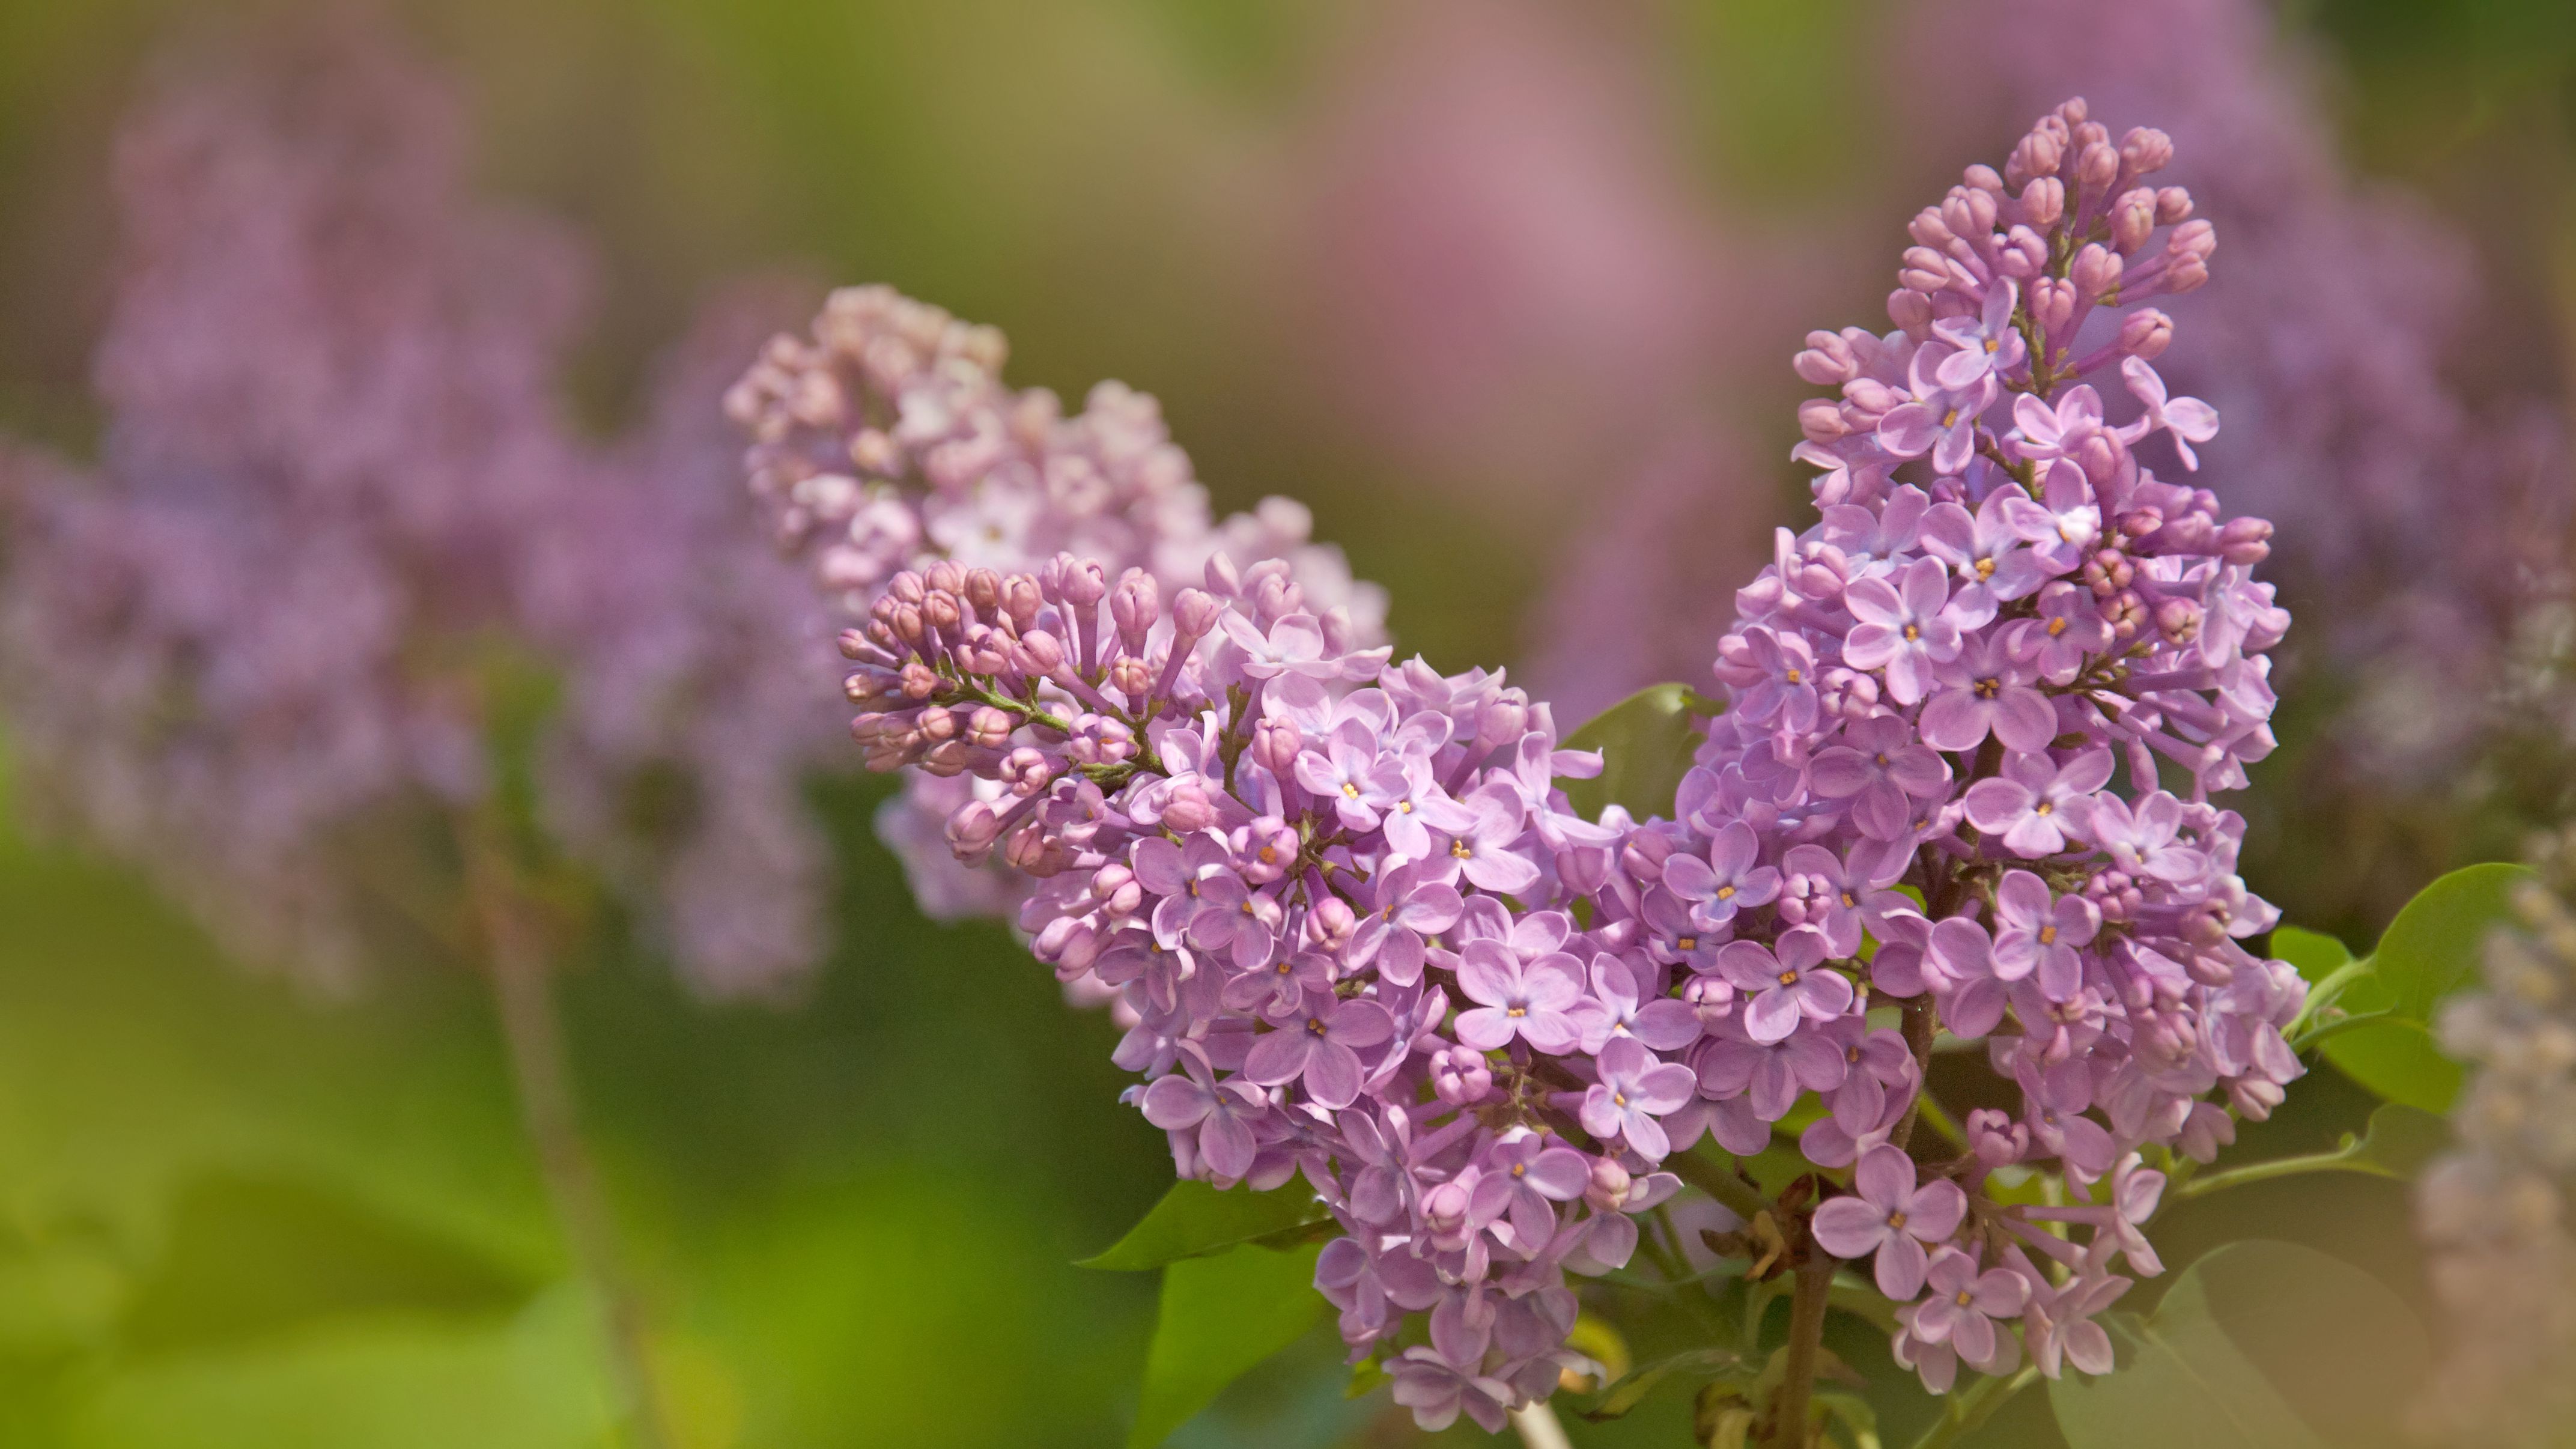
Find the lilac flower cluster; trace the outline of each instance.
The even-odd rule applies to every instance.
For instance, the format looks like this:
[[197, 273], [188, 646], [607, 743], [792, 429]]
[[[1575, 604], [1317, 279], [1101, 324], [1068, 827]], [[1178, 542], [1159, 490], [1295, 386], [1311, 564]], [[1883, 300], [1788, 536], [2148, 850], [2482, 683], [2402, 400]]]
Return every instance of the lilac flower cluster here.
[[[743, 510], [719, 402], [747, 339], [711, 337], [727, 364], [677, 372], [644, 436], [609, 450], [580, 439], [555, 404], [553, 381], [581, 314], [588, 269], [571, 237], [465, 196], [466, 124], [453, 92], [372, 22], [340, 14], [268, 29], [156, 86], [119, 137], [115, 176], [124, 246], [95, 379], [108, 421], [96, 474], [26, 452], [0, 456], [10, 558], [0, 581], [0, 689], [29, 802], [44, 818], [144, 867], [248, 961], [279, 964], [334, 988], [355, 979], [387, 916], [444, 930], [447, 843], [413, 828], [490, 806], [494, 686], [523, 665], [561, 676], [563, 702], [535, 761], [541, 805], [563, 844], [666, 936], [693, 983], [715, 994], [773, 988], [817, 959], [824, 845], [798, 790], [830, 733], [830, 699], [798, 661], [828, 655], [827, 635], [801, 572], [776, 561]], [[646, 824], [636, 797], [655, 788], [688, 804]]]
[[[2295, 972], [2239, 946], [2276, 917], [2234, 874], [2243, 821], [2206, 802], [2272, 748], [2267, 650], [2289, 624], [2251, 568], [2268, 552], [2268, 524], [2223, 517], [2211, 492], [2156, 477], [2136, 448], [2163, 434], [2188, 470], [2218, 422], [2206, 404], [2169, 394], [2154, 368], [2173, 323], [2149, 302], [2202, 284], [2215, 238], [2182, 189], [2152, 183], [2173, 152], [2160, 131], [2109, 132], [2077, 99], [2040, 118], [2000, 172], [1980, 165], [1915, 220], [1889, 310], [1896, 332], [1813, 332], [1796, 370], [1839, 394], [1804, 406], [1798, 458], [1818, 468], [1819, 523], [1778, 537], [1774, 563], [1745, 591], [1715, 667], [1734, 707], [1714, 724], [1670, 839], [1660, 918], [1704, 953], [1767, 952], [1782, 979], [1875, 942], [1863, 975], [1875, 998], [1904, 1005], [1909, 1033], [1984, 1038], [1990, 1066], [2019, 1087], [2021, 1111], [1970, 1116], [1964, 1177], [2046, 1160], [2078, 1189], [2108, 1177], [2107, 1197], [2088, 1206], [1998, 1212], [1957, 1248], [1943, 1294], [1901, 1310], [1897, 1352], [1938, 1389], [1961, 1361], [1997, 1373], [2018, 1356], [2009, 1339], [1959, 1327], [1956, 1313], [2025, 1314], [2025, 1346], [2052, 1375], [2061, 1349], [2089, 1369], [2102, 1340], [2085, 1321], [2124, 1286], [2111, 1262], [2157, 1271], [2134, 1228], [2162, 1191], [2139, 1150], [2179, 1148], [2204, 1161], [2234, 1135], [2228, 1109], [2260, 1119], [2302, 1069], [2281, 1035], [2305, 996]], [[1838, 1111], [1801, 1138], [1810, 1160], [1836, 1166], [1902, 1136], [1908, 1087], [1872, 1118]], [[1711, 946], [1702, 929], [1754, 900], [1772, 906], [1763, 943]], [[1816, 1218], [1817, 1241], [1844, 1257], [1864, 1248], [1853, 1211], [1827, 1203]], [[2055, 1286], [2013, 1258], [2023, 1248], [2049, 1256], [2071, 1275]], [[2024, 1224], [2051, 1219], [2092, 1224], [2089, 1248]], [[2116, 372], [2132, 407], [2125, 423], [2091, 380]], [[1898, 1213], [1893, 1166], [1863, 1198]], [[1910, 1298], [1911, 1264], [1892, 1281], [1880, 1250], [1881, 1288]]]
[[[2171, 323], [2140, 302], [2200, 285], [2214, 241], [2184, 191], [2147, 184], [2171, 150], [2153, 130], [2113, 137], [2075, 100], [2042, 118], [2000, 173], [1981, 166], [1915, 222], [1887, 333], [1813, 333], [1798, 372], [1840, 392], [1803, 412], [1822, 515], [1743, 591], [1715, 668], [1729, 695], [1667, 820], [1583, 819], [1556, 782], [1597, 772], [1599, 757], [1560, 749], [1551, 711], [1494, 675], [1398, 665], [1339, 609], [1315, 609], [1287, 562], [1208, 557], [1197, 588], [1063, 552], [1037, 570], [1005, 571], [954, 558], [895, 574], [842, 645], [868, 765], [981, 782], [944, 828], [961, 860], [1003, 859], [1032, 882], [1019, 922], [1059, 978], [1119, 997], [1131, 1026], [1116, 1054], [1184, 1176], [1273, 1188], [1301, 1173], [1344, 1229], [1317, 1269], [1356, 1357], [1379, 1357], [1422, 1424], [1500, 1423], [1573, 1367], [1569, 1278], [1625, 1265], [1646, 1214], [1691, 1182], [1729, 1196], [1751, 1188], [1688, 1153], [1703, 1135], [1739, 1156], [1764, 1151], [1813, 1093], [1797, 1140], [1824, 1201], [1774, 1204], [1801, 1254], [1863, 1259], [1898, 1312], [1897, 1355], [1938, 1391], [1970, 1367], [2107, 1370], [2110, 1343], [2092, 1317], [2158, 1262], [2140, 1232], [2165, 1185], [2145, 1153], [2210, 1156], [2302, 1070], [2280, 1034], [2304, 1000], [2296, 973], [2239, 945], [2273, 919], [2233, 873], [2242, 822], [2206, 802], [2271, 747], [2264, 655], [2289, 622], [2251, 575], [2269, 530], [2142, 466], [2135, 446], [2159, 432], [2187, 448], [2215, 432], [2208, 407], [2167, 393], [2152, 366]], [[1912, 1153], [1929, 1059], [1941, 1031], [1982, 1048], [2021, 1106], [1970, 1114], [1950, 1161]], [[2004, 1205], [1986, 1189], [2044, 1171], [2063, 1178], [2063, 1206]], [[2118, 371], [2136, 416], [2116, 423], [2089, 377]]]
[[2523, 929], [2499, 931], [2486, 945], [2484, 989], [2465, 993], [2445, 1007], [2438, 1027], [2444, 1051], [2470, 1068], [2472, 1078], [2451, 1118], [2458, 1145], [2426, 1171], [2416, 1190], [2419, 1226], [2431, 1252], [2430, 1280], [2457, 1333], [2418, 1408], [2425, 1437], [2531, 1445], [2562, 1442], [2576, 1405], [2564, 1368], [2576, 1346], [2576, 1231], [2571, 1231], [2570, 1192], [2576, 1190], [2576, 918], [2563, 893], [2576, 882], [2576, 842], [2563, 835], [2547, 843], [2540, 861], [2549, 884], [2527, 883], [2514, 903]]
[[[1282, 558], [1318, 609], [1342, 608], [1360, 637], [1382, 635], [1386, 597], [1376, 586], [1354, 581], [1339, 550], [1311, 542], [1308, 510], [1282, 497], [1218, 522], [1184, 452], [1171, 441], [1155, 399], [1111, 381], [1093, 387], [1083, 411], [1068, 418], [1052, 391], [1009, 388], [1000, 377], [1008, 349], [1003, 335], [878, 285], [836, 291], [804, 337], [778, 334], [726, 397], [726, 412], [753, 438], [747, 464], [753, 493], [768, 505], [782, 541], [809, 559], [828, 592], [854, 617], [863, 616], [897, 573], [944, 559], [1002, 570], [1032, 570], [1064, 550], [1114, 569], [1144, 567], [1170, 589], [1191, 581], [1218, 552], [1246, 562]], [[879, 832], [902, 858], [917, 899], [934, 916], [1010, 915], [1028, 887], [1005, 866], [966, 870], [946, 850], [942, 821], [992, 787], [955, 775], [913, 778], [879, 816]]]

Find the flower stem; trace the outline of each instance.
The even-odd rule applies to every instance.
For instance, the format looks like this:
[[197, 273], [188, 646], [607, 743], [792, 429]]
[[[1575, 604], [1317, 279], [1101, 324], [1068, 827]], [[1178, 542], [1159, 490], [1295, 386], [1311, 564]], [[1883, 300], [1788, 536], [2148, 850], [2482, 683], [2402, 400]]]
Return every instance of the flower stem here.
[[1915, 1441], [1914, 1449], [1946, 1449], [1983, 1424], [2008, 1401], [2038, 1377], [2036, 1367], [2025, 1367], [2008, 1378], [1988, 1376], [1952, 1399], [1944, 1416]]
[[1774, 1401], [1774, 1410], [1765, 1442], [1772, 1449], [1807, 1449], [1809, 1413], [1830, 1292], [1837, 1262], [1810, 1242], [1805, 1260], [1796, 1269], [1783, 1379]]
[[1571, 1440], [1547, 1403], [1541, 1400], [1511, 1411], [1510, 1421], [1526, 1449], [1571, 1449]]
[[578, 1274], [599, 1310], [615, 1413], [634, 1449], [674, 1449], [650, 1366], [645, 1319], [638, 1299], [620, 1270], [615, 1233], [590, 1155], [580, 1135], [562, 1026], [553, 997], [551, 971], [536, 928], [490, 850], [469, 845], [468, 883], [488, 950], [489, 973], [525, 1132], [534, 1150], [553, 1212]]

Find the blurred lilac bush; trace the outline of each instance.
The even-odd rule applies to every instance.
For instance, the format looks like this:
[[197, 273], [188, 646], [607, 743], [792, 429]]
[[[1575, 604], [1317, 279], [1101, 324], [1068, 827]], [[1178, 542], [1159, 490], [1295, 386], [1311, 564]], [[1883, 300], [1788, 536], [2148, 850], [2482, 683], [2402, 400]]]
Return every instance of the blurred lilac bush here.
[[823, 846], [798, 784], [831, 734], [827, 702], [799, 677], [826, 642], [808, 589], [761, 544], [735, 489], [718, 399], [749, 336], [723, 308], [667, 364], [651, 422], [623, 443], [598, 446], [571, 428], [555, 382], [583, 313], [588, 260], [561, 230], [464, 196], [464, 118], [452, 92], [373, 26], [344, 14], [170, 66], [119, 136], [115, 182], [122, 223], [119, 282], [94, 371], [107, 422], [95, 471], [18, 449], [8, 457], [9, 567], [0, 585], [0, 688], [29, 801], [42, 816], [144, 866], [243, 955], [343, 987], [359, 974], [369, 915], [412, 911], [446, 844], [410, 828], [422, 805], [452, 814], [494, 799], [496, 731], [521, 668], [558, 675], [563, 697], [535, 754], [540, 811], [568, 851], [613, 881], [706, 992], [776, 989], [816, 959]]

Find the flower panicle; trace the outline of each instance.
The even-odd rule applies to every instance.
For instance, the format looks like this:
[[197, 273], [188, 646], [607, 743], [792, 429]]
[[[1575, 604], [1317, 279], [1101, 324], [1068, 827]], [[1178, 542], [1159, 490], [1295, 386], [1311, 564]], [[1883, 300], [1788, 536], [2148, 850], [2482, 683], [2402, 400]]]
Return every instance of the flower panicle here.
[[[2169, 1180], [2147, 1157], [2208, 1159], [2302, 1070], [2283, 1035], [2305, 999], [2297, 973], [2244, 947], [2275, 915], [2234, 873], [2244, 822], [2209, 802], [2270, 748], [2266, 650], [2289, 623], [2253, 575], [2269, 530], [2151, 471], [2151, 446], [2192, 468], [2217, 419], [2153, 373], [2172, 323], [2142, 302], [2201, 284], [2214, 240], [2179, 188], [2147, 186], [2171, 150], [2152, 130], [2111, 136], [2072, 101], [1915, 221], [1887, 334], [1814, 333], [1797, 369], [1838, 394], [1805, 412], [1820, 513], [1744, 591], [1712, 668], [1725, 699], [1666, 820], [1576, 811], [1560, 782], [1598, 773], [1600, 756], [1562, 748], [1550, 710], [1495, 674], [1401, 663], [1349, 614], [1314, 604], [1291, 559], [1237, 566], [1215, 548], [1189, 588], [1150, 564], [1063, 550], [1034, 565], [987, 565], [961, 550], [888, 573], [843, 641], [856, 736], [872, 765], [955, 782], [943, 839], [961, 860], [1005, 859], [1026, 882], [1017, 923], [1073, 995], [1110, 1004], [1138, 1110], [1167, 1133], [1181, 1175], [1271, 1189], [1302, 1175], [1343, 1229], [1317, 1266], [1354, 1358], [1377, 1358], [1425, 1427], [1467, 1416], [1491, 1428], [1586, 1365], [1568, 1346], [1578, 1279], [1624, 1266], [1642, 1242], [1637, 1214], [1664, 1205], [1725, 1243], [1775, 1242], [1787, 1256], [1862, 1260], [1896, 1311], [1895, 1355], [1939, 1391], [1970, 1369], [2109, 1370], [2101, 1310], [2160, 1264], [2142, 1232]], [[1942, 1033], [1977, 1042], [2013, 1105], [1950, 1121], [1924, 1087]], [[1814, 1173], [1774, 1202], [1693, 1151], [1702, 1137], [1739, 1156], [1765, 1151], [1810, 1094], [1826, 1109], [1793, 1138]], [[909, 312], [907, 340], [849, 354], [894, 376], [972, 372], [979, 340]], [[878, 460], [930, 400], [858, 410], [818, 385], [811, 403], [853, 458]], [[2061, 1206], [2006, 1204], [1988, 1186], [2036, 1170], [2063, 1180]], [[760, 372], [755, 427], [774, 425], [796, 390]], [[2090, 378], [2114, 368], [2139, 414], [2115, 423]], [[775, 466], [800, 423], [756, 436], [754, 467]], [[1956, 1138], [1946, 1155], [1915, 1132], [1934, 1117]], [[939, 489], [936, 449], [903, 456]]]

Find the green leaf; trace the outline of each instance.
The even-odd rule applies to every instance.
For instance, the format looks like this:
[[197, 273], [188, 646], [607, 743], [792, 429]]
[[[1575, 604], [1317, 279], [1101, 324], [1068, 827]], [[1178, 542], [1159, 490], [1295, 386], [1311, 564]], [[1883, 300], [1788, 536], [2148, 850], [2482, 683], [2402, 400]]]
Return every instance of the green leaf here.
[[2385, 1098], [2436, 1113], [2448, 1111], [2462, 1084], [2461, 1068], [2440, 1053], [2429, 1030], [2442, 999], [2476, 979], [2486, 936], [2495, 926], [2513, 920], [2509, 897], [2534, 874], [2518, 864], [2489, 863], [2456, 870], [2431, 883], [2399, 912], [2368, 961], [2369, 970], [2351, 983], [2334, 1005], [2351, 1015], [2390, 1011], [2394, 1018], [2333, 1035], [2322, 1043], [2322, 1054], [2346, 1075]]
[[[2439, 878], [2403, 907], [2385, 932], [2372, 956], [2372, 976], [2389, 994], [2384, 1003], [2414, 1022], [2431, 1025], [2438, 1001], [2477, 978], [2486, 937], [2493, 927], [2514, 920], [2510, 897], [2519, 886], [2537, 878], [2527, 867], [2504, 862], [2465, 867]], [[2383, 1002], [2354, 1003], [2354, 1010], [2377, 1009]]]
[[2271, 933], [2270, 951], [2273, 956], [2290, 963], [2307, 982], [2314, 984], [2353, 959], [2349, 948], [2337, 937], [2292, 926], [2280, 926]]
[[2447, 1145], [2450, 1133], [2445, 1118], [2404, 1103], [2388, 1102], [2374, 1110], [2364, 1135], [2344, 1134], [2336, 1151], [2281, 1158], [2247, 1164], [2193, 1177], [2178, 1190], [2177, 1198], [2187, 1199], [2254, 1182], [2314, 1172], [2355, 1172], [2408, 1180]]
[[1324, 1205], [1297, 1184], [1265, 1192], [1238, 1190], [1220, 1191], [1201, 1181], [1181, 1180], [1117, 1243], [1076, 1266], [1109, 1271], [1145, 1271], [1186, 1259], [1222, 1252], [1257, 1241], [1276, 1247], [1290, 1246], [1308, 1235], [1301, 1231], [1331, 1220]]
[[127, 1349], [148, 1354], [221, 1346], [305, 1330], [336, 1318], [388, 1315], [439, 1319], [507, 1317], [528, 1302], [538, 1286], [529, 1278], [451, 1236], [393, 1218], [350, 1193], [308, 1181], [227, 1173], [199, 1178], [180, 1191], [167, 1248], [157, 1269], [142, 1281], [121, 1322], [120, 1337]]
[[1601, 775], [1589, 780], [1566, 779], [1562, 784], [1574, 809], [1588, 817], [1597, 817], [1608, 804], [1621, 804], [1635, 819], [1670, 815], [1679, 783], [1690, 768], [1703, 732], [1697, 722], [1721, 712], [1722, 705], [1679, 684], [1665, 683], [1642, 690], [1589, 721], [1563, 742], [1566, 749], [1601, 751], [1605, 763]]
[[1149, 1352], [1130, 1449], [1153, 1449], [1209, 1404], [1229, 1383], [1302, 1336], [1325, 1315], [1327, 1303], [1312, 1285], [1320, 1247], [1308, 1246], [1284, 1252], [1246, 1245], [1214, 1256], [1184, 1258], [1164, 1268], [1159, 1315]]
[[1609, 1385], [1592, 1405], [1580, 1411], [1583, 1419], [1597, 1423], [1617, 1419], [1629, 1413], [1666, 1379], [1679, 1375], [1687, 1381], [1751, 1383], [1759, 1370], [1735, 1350], [1715, 1348], [1686, 1350], [1641, 1366]]
[[2070, 1373], [2050, 1385], [2050, 1402], [2069, 1449], [2164, 1449], [2183, 1441], [2198, 1449], [2316, 1449], [2398, 1442], [2404, 1409], [2427, 1354], [2425, 1332], [2402, 1300], [2379, 1279], [2339, 1259], [2297, 1244], [2257, 1240], [2226, 1245], [2198, 1261], [2172, 1286], [2150, 1321], [2119, 1314], [2108, 1321], [2119, 1351], [2119, 1369], [2099, 1379]]

